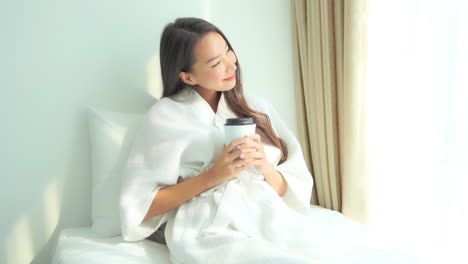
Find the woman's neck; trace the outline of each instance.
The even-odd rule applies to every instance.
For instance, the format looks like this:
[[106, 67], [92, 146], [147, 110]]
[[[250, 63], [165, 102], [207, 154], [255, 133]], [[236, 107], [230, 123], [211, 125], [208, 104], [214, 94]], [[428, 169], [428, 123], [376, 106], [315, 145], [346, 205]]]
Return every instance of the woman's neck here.
[[193, 88], [211, 107], [214, 113], [216, 114], [219, 101], [222, 94], [222, 92], [218, 91], [209, 90], [204, 88], [197, 87], [193, 87]]

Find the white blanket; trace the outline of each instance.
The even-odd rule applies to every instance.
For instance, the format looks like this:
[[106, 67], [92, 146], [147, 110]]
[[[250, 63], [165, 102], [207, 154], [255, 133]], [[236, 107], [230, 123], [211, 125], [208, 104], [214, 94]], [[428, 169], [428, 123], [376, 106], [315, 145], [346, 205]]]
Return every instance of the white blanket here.
[[[109, 263], [118, 264], [136, 263], [143, 264], [171, 264], [169, 251], [166, 245], [147, 240], [143, 240], [136, 242], [132, 242], [124, 241], [121, 236], [106, 238], [101, 237], [93, 233], [90, 227], [84, 228], [75, 228], [63, 229], [59, 235], [58, 242], [52, 262], [54, 264], [105, 264]], [[315, 206], [311, 206], [310, 213], [308, 217], [310, 224], [325, 226], [336, 231], [344, 231], [348, 234], [356, 234], [358, 238], [360, 233], [365, 235], [366, 229], [337, 212]], [[229, 257], [222, 262], [227, 264], [231, 263], [231, 258]], [[279, 262], [295, 264], [293, 260], [290, 262]], [[394, 254], [393, 258], [398, 257], [398, 254]], [[399, 252], [401, 258], [403, 252]], [[260, 256], [268, 259], [268, 256]], [[272, 261], [270, 263], [279, 263]], [[356, 255], [357, 252], [351, 254]]]

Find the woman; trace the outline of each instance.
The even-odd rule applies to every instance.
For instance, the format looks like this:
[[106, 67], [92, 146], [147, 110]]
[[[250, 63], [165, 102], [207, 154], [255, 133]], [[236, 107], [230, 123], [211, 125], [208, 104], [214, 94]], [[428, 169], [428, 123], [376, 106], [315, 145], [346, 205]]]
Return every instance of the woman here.
[[[134, 241], [148, 238], [166, 222], [165, 237], [173, 263], [324, 263], [354, 263], [347, 238], [357, 245], [361, 240], [350, 232], [347, 237], [340, 233], [340, 239], [334, 239], [333, 230], [317, 225], [307, 218], [313, 182], [303, 157], [301, 148], [297, 140], [269, 103], [256, 97], [244, 96], [242, 87], [240, 66], [232, 45], [218, 28], [206, 21], [195, 18], [181, 18], [166, 26], [162, 34], [160, 46], [160, 63], [164, 90], [162, 98], [148, 111], [143, 125], [136, 138], [125, 168], [121, 201], [122, 234], [125, 240]], [[229, 117], [252, 117], [257, 125], [256, 133], [233, 141], [229, 146], [224, 145], [223, 123]], [[365, 263], [360, 259], [356, 259], [356, 263]]]

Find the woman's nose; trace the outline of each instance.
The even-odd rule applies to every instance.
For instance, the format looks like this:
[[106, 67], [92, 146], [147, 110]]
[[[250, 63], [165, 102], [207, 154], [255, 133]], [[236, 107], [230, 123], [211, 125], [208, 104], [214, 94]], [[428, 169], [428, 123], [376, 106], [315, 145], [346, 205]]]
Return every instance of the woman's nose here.
[[236, 64], [235, 66], [236, 60], [234, 56], [234, 59], [230, 57], [227, 58], [227, 63], [226, 72], [232, 72], [236, 70], [237, 68]]
[[236, 71], [237, 67], [234, 63], [230, 62], [229, 65], [229, 67], [226, 67], [226, 72], [231, 73], [235, 71]]

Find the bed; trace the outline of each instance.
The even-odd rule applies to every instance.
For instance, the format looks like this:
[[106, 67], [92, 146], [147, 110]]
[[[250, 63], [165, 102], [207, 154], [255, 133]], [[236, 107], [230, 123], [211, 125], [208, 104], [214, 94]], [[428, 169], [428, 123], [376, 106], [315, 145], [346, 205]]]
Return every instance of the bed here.
[[149, 263], [166, 264], [170, 264], [169, 253], [166, 245], [157, 243], [149, 240], [145, 240], [136, 242], [127, 242], [123, 240], [121, 236], [107, 237], [101, 237], [92, 231], [91, 227], [83, 227], [81, 228], [73, 228], [63, 229], [60, 233], [57, 246], [53, 258], [52, 263], [56, 264], [111, 263], [117, 264], [120, 263], [139, 263], [144, 264]]
[[[104, 237], [94, 232], [91, 227], [83, 227], [79, 228], [68, 228], [61, 230], [55, 250], [52, 262], [54, 264], [78, 264], [89, 263], [96, 264], [111, 263], [115, 264], [126, 263], [134, 263], [171, 264], [169, 255], [169, 251], [166, 245], [157, 243], [146, 239], [138, 242], [128, 242], [123, 240], [121, 236]], [[338, 228], [342, 227], [354, 229], [358, 232], [364, 227], [337, 212], [313, 205], [311, 205], [309, 218], [310, 217], [311, 224], [316, 223], [333, 225]]]
[[[136, 242], [125, 242], [121, 236], [119, 210], [120, 180], [122, 165], [127, 157], [137, 130], [142, 122], [144, 114], [140, 113], [123, 113], [89, 106], [88, 112], [91, 146], [92, 170], [92, 225], [87, 227], [71, 228], [65, 228], [60, 231], [56, 247], [52, 252], [54, 264], [109, 263], [117, 264], [122, 263], [153, 263], [162, 264], [171, 263], [169, 251], [167, 246], [147, 239]], [[311, 204], [309, 216], [307, 220], [309, 224], [325, 225], [334, 229], [353, 233], [353, 237], [359, 237], [362, 232], [367, 232], [364, 226], [337, 212], [317, 206]]]

